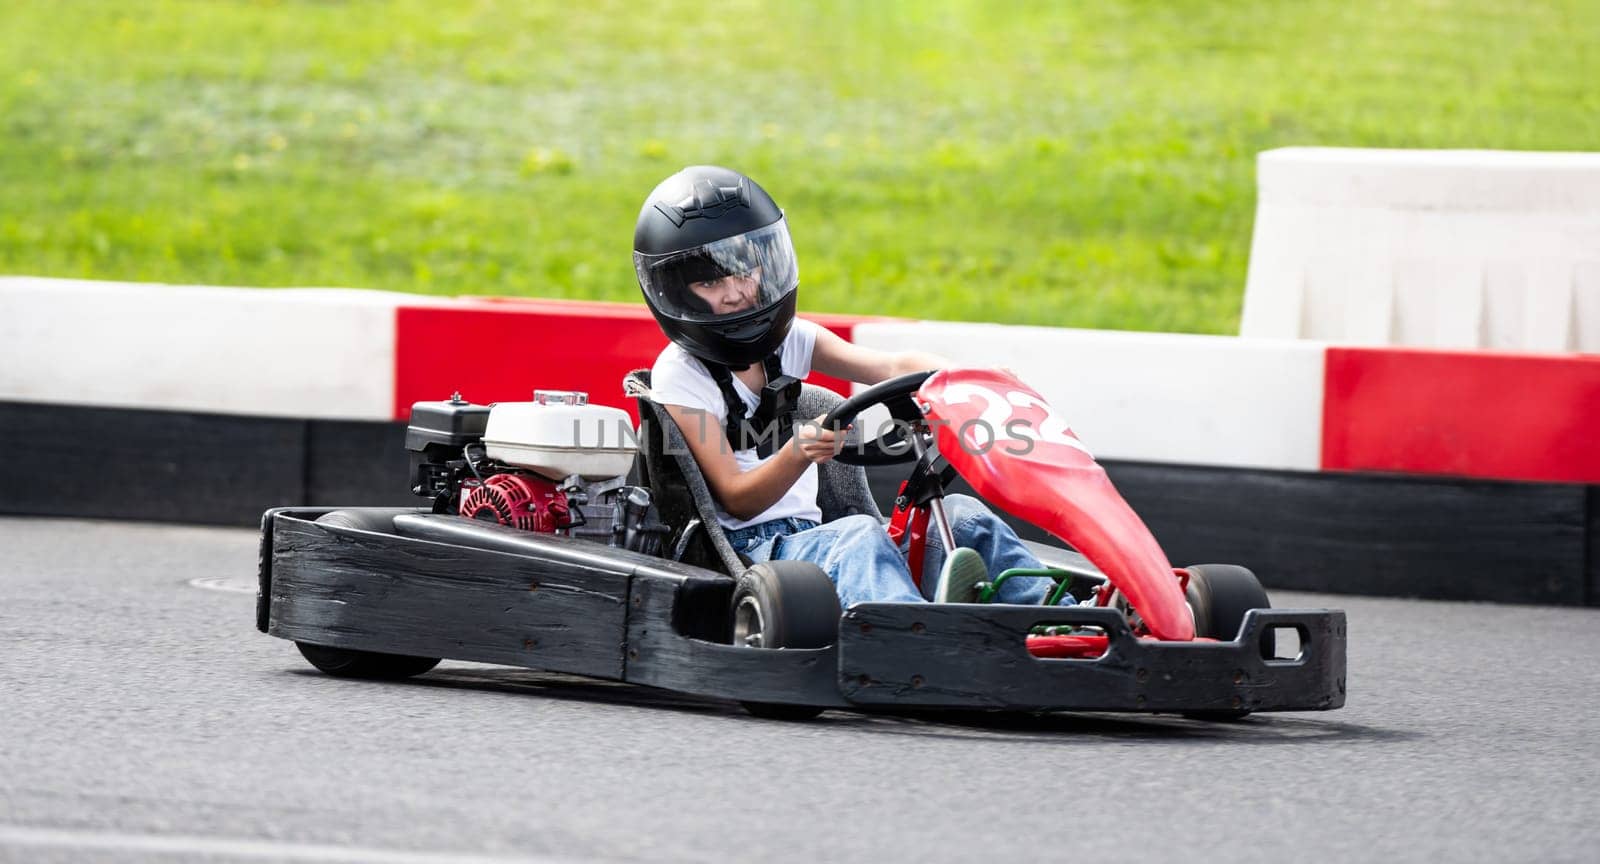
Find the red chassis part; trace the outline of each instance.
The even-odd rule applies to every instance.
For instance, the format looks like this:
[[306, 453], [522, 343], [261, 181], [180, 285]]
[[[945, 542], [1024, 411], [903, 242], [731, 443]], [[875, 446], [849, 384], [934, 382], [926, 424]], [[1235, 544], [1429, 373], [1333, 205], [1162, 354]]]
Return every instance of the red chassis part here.
[[[925, 554], [929, 508], [925, 506], [917, 507], [908, 503], [902, 506], [897, 506], [891, 516], [887, 531], [891, 540], [898, 545], [909, 530], [911, 538], [908, 547], [908, 566], [915, 585], [920, 589], [922, 584], [922, 572]], [[906, 481], [902, 481], [896, 500], [903, 497], [907, 486]]]
[[1032, 656], [1049, 659], [1091, 659], [1099, 657], [1105, 653], [1109, 642], [1108, 637], [1102, 634], [1072, 634], [1068, 635], [1030, 635], [1027, 640], [1027, 647]]
[[[1027, 639], [1027, 648], [1033, 656], [1043, 658], [1093, 659], [1103, 655], [1107, 649], [1109, 641], [1105, 634], [1030, 635]], [[1094, 605], [1098, 607], [1110, 606], [1115, 592], [1107, 585], [1095, 591]], [[1189, 570], [1178, 568], [1173, 571], [1180, 588], [1186, 593], [1190, 578]], [[1134, 632], [1140, 639], [1154, 640], [1141, 618], [1135, 623]], [[1195, 636], [1194, 641], [1215, 641], [1205, 637]]]
[[[1045, 635], [1029, 635], [1026, 642], [1027, 648], [1034, 657], [1045, 659], [1095, 659], [1105, 654], [1108, 648], [1109, 640], [1105, 634], [1085, 634]], [[1217, 641], [1206, 637], [1197, 637], [1192, 641], [1203, 642]], [[1140, 637], [1147, 641], [1155, 641], [1151, 636]]]

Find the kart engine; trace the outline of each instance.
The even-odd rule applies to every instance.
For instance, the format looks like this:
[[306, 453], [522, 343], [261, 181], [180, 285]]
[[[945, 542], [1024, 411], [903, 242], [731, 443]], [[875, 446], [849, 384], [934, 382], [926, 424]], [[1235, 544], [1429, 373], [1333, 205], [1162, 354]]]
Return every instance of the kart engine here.
[[[433, 500], [433, 510], [541, 533], [557, 533], [658, 556], [670, 529], [660, 521], [648, 488], [627, 483], [636, 448], [625, 411], [588, 405], [586, 394], [567, 391], [536, 391], [534, 402], [475, 405], [454, 394], [450, 401], [414, 403], [405, 443], [412, 458], [412, 493]], [[607, 446], [608, 426], [615, 442]]]
[[570, 507], [565, 494], [551, 482], [539, 477], [513, 473], [491, 475], [460, 499], [459, 514], [469, 518], [491, 521], [528, 531], [551, 533], [571, 525]]

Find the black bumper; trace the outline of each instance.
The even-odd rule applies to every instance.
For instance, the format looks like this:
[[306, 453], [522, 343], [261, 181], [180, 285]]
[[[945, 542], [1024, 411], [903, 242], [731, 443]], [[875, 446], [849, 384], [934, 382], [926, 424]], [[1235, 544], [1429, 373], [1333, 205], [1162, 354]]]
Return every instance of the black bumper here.
[[[1046, 609], [1029, 606], [864, 603], [852, 607], [843, 615], [838, 646], [839, 689], [846, 700], [857, 705], [1052, 710], [1211, 712], [1337, 709], [1345, 703], [1346, 619], [1342, 610], [1257, 610], [1247, 613], [1239, 638], [1231, 642], [1157, 642], [1136, 638], [1116, 611], [1093, 608]], [[1039, 659], [1027, 652], [1025, 633], [1038, 624], [1071, 624], [1100, 626], [1109, 636], [1106, 653], [1095, 659]], [[1270, 628], [1292, 628], [1299, 635], [1300, 652], [1293, 659], [1266, 659], [1260, 649], [1262, 635]]]

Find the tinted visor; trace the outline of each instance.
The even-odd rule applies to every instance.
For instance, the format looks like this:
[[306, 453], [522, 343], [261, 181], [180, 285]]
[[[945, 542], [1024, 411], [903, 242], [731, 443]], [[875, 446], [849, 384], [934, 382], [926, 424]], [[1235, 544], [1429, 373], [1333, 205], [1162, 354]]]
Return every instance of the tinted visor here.
[[748, 314], [774, 305], [795, 289], [798, 279], [797, 264], [784, 218], [770, 225], [684, 251], [655, 256], [635, 252], [634, 259], [640, 285], [659, 312], [680, 320], [701, 322]]

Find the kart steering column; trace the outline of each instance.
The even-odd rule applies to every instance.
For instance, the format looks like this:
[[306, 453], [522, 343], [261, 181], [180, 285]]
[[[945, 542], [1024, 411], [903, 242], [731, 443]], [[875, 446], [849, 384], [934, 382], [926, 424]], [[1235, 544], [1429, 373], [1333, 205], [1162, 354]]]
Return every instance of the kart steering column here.
[[[943, 462], [937, 450], [928, 447], [920, 432], [914, 430], [902, 439], [897, 449], [915, 461], [910, 476], [902, 482], [897, 494], [887, 529], [890, 537], [897, 545], [903, 541], [907, 543], [907, 562], [915, 584], [920, 588], [923, 582], [922, 568], [929, 517], [934, 511], [934, 504], [939, 504], [940, 540], [953, 543], [953, 533], [940, 501], [946, 485], [955, 479], [955, 467]], [[914, 453], [911, 438], [917, 438]]]
[[[947, 555], [955, 551], [956, 545], [942, 502], [943, 492], [943, 484], [938, 474], [930, 471], [928, 480], [931, 485], [930, 496], [924, 505], [929, 509], [938, 532], [944, 549]], [[917, 457], [919, 466], [927, 459], [927, 449], [919, 434], [908, 435], [912, 447]]]

